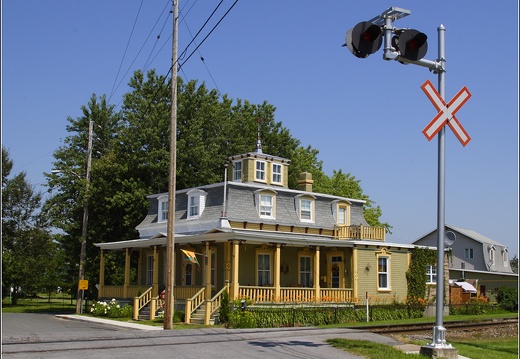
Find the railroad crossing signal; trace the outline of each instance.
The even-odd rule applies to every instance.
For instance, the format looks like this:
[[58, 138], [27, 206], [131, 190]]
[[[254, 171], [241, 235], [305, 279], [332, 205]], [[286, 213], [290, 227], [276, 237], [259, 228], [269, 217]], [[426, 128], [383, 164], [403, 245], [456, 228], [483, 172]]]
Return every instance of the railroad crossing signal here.
[[351, 53], [360, 58], [365, 58], [379, 50], [382, 44], [382, 32], [381, 27], [368, 21], [364, 21], [359, 23], [353, 28], [347, 31], [346, 36], [346, 43], [342, 46], [347, 46]]
[[465, 86], [457, 93], [447, 105], [446, 104], [432, 84], [430, 80], [427, 80], [421, 87], [425, 93], [439, 112], [429, 124], [424, 128], [423, 133], [429, 141], [440, 131], [443, 126], [447, 123], [463, 146], [467, 145], [471, 139], [471, 138], [457, 119], [455, 114], [471, 96], [471, 94]]

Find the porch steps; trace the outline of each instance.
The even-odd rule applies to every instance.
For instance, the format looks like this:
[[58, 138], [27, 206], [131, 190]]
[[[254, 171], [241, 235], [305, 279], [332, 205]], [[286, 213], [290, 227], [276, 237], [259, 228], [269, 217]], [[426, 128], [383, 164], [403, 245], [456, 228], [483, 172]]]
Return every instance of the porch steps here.
[[[138, 320], [149, 320], [150, 318], [150, 304], [148, 304], [139, 311]], [[158, 309], [156, 312], [156, 318], [159, 314], [160, 312]]]
[[[206, 303], [203, 303], [196, 311], [192, 313], [190, 321], [193, 324], [197, 324], [204, 325], [205, 313], [206, 307]], [[218, 323], [219, 314], [219, 310], [217, 310], [215, 314], [210, 317], [210, 325], [215, 325], [213, 324]]]

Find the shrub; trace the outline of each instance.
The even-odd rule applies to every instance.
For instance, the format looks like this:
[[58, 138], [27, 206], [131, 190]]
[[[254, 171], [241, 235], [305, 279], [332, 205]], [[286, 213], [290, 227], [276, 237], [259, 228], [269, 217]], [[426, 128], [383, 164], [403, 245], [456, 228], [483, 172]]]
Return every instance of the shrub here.
[[496, 297], [498, 304], [504, 309], [511, 311], [518, 311], [518, 290], [515, 288], [502, 287], [499, 290]]
[[128, 318], [132, 317], [133, 311], [133, 307], [127, 304], [122, 306], [113, 298], [109, 303], [102, 301], [97, 301], [93, 303], [91, 307], [90, 314], [96, 316], [100, 316], [112, 318], [124, 318], [128, 317]]
[[224, 323], [224, 324], [229, 322], [230, 309], [229, 296], [227, 290], [225, 290], [222, 294], [221, 306], [220, 307], [219, 317], [220, 323]]

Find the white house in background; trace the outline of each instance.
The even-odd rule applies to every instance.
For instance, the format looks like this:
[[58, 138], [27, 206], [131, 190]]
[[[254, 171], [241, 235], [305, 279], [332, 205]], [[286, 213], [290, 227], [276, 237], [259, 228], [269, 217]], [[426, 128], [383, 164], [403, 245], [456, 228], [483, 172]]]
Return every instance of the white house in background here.
[[[499, 288], [504, 287], [518, 288], [518, 274], [513, 273], [509, 260], [509, 251], [508, 247], [496, 241], [486, 237], [474, 231], [450, 225], [445, 225], [445, 232], [450, 231], [454, 233], [456, 237], [455, 243], [446, 248], [451, 250], [451, 254], [449, 257], [449, 280], [458, 281], [462, 279], [471, 280], [480, 295], [486, 295], [493, 301]], [[435, 229], [412, 243], [416, 245], [435, 247], [437, 246], [437, 229]]]

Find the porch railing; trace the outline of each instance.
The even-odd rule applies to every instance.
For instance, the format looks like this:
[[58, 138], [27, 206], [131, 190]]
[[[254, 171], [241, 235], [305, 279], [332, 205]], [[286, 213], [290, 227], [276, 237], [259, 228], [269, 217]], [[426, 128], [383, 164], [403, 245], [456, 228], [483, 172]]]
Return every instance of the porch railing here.
[[280, 287], [280, 298], [275, 298], [275, 287], [245, 286], [240, 286], [239, 291], [239, 297], [251, 299], [254, 302], [291, 302], [295, 303], [310, 302], [321, 302], [325, 301], [330, 302], [351, 302], [353, 299], [353, 289], [349, 288], [320, 288], [320, 298], [315, 299], [315, 288]]
[[[120, 285], [121, 286], [115, 285], [103, 285], [99, 293], [99, 298], [119, 298], [117, 299], [125, 298], [123, 294], [124, 292], [124, 286]], [[146, 290], [147, 286], [139, 285], [131, 285], [127, 287], [127, 294], [126, 298], [133, 298], [140, 295], [144, 290]]]
[[191, 320], [191, 314], [197, 310], [202, 304], [204, 302], [205, 294], [205, 289], [204, 287], [198, 291], [193, 297], [186, 299], [185, 314], [185, 320], [186, 324], [190, 324]]
[[376, 240], [385, 241], [386, 229], [382, 227], [378, 227], [364, 226], [363, 225], [357, 226], [337, 226], [337, 224], [334, 228], [334, 239], [343, 239]]
[[[134, 320], [138, 320], [139, 316], [139, 311], [149, 303], [152, 301], [152, 287], [150, 287], [140, 296], [134, 298], [133, 313], [133, 318]], [[153, 312], [155, 308], [151, 308], [151, 312], [153, 309]]]

